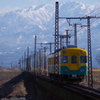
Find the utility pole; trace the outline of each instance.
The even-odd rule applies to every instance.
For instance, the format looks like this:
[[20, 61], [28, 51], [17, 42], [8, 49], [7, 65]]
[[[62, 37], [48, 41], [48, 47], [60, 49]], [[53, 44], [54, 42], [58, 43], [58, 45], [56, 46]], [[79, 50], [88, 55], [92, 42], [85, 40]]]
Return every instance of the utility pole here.
[[62, 38], [63, 38], [60, 34], [60, 48], [62, 48]]
[[77, 45], [77, 24], [75, 22], [74, 27], [74, 38], [75, 36], [74, 41], [74, 45], [78, 46]]
[[62, 42], [62, 41], [65, 37], [66, 41], [66, 46], [68, 46], [68, 41], [70, 37], [71, 39], [71, 37], [68, 33], [68, 31], [72, 31], [70, 30], [66, 30], [66, 35], [59, 35], [60, 39], [60, 48], [62, 48], [63, 47]]
[[19, 68], [21, 71], [21, 59], [19, 59]]
[[24, 70], [26, 70], [26, 52], [24, 52]]
[[27, 47], [27, 63], [26, 70], [29, 71], [29, 47]]
[[[66, 35], [59, 35], [60, 39], [60, 48], [63, 48], [63, 42], [62, 44], [63, 39], [67, 37]], [[66, 42], [67, 44], [67, 41]]]
[[34, 49], [34, 73], [37, 73], [35, 72], [36, 68], [36, 45], [37, 37], [35, 36]]
[[29, 69], [31, 72], [31, 58], [32, 58], [30, 54], [29, 59]]
[[[39, 64], [38, 68], [39, 70], [39, 74], [43, 74], [41, 73], [44, 72], [44, 65], [43, 67], [44, 60], [44, 56], [42, 52], [43, 49], [44, 51], [44, 48], [38, 48], [39, 50], [39, 58], [38, 56]], [[45, 47], [45, 49], [46, 49], [46, 48]], [[46, 67], [45, 66], [45, 68], [46, 68]]]
[[68, 46], [68, 30], [66, 30], [66, 46]]
[[22, 72], [23, 70], [23, 54], [22, 56]]
[[52, 50], [51, 45], [55, 43], [50, 43], [50, 53], [52, 53]]
[[44, 47], [44, 75], [46, 75], [46, 62], [47, 64], [46, 59], [46, 47]]
[[66, 46], [70, 45], [68, 44], [69, 42], [70, 37], [71, 38], [70, 34], [68, 34], [68, 31], [72, 31], [70, 30], [66, 30]]
[[18, 64], [19, 66], [18, 66], [20, 70], [20, 59], [19, 58]]
[[39, 64], [39, 53], [38, 52], [36, 53], [37, 59], [36, 58], [37, 65], [36, 63], [37, 67], [36, 69], [37, 71], [38, 74]]
[[39, 74], [41, 74], [41, 64], [42, 66], [41, 61], [41, 49], [39, 49]]
[[74, 45], [78, 46], [77, 45], [77, 25], [81, 25], [78, 23], [74, 23]]
[[[39, 52], [41, 51], [40, 50], [44, 49], [44, 58], [43, 56], [43, 59], [40, 58], [41, 55], [42, 57], [43, 55], [40, 54], [42, 53], [40, 53], [39, 54], [39, 58], [41, 61], [42, 62], [39, 61], [41, 66], [43, 66], [43, 74], [46, 75], [46, 62], [47, 64], [46, 59], [46, 49], [49, 49], [45, 47], [43, 48], [41, 48], [40, 47]], [[38, 43], [36, 44], [41, 44], [41, 46], [44, 45], [50, 45], [50, 53], [52, 53], [52, 50], [51, 45], [55, 43]], [[41, 74], [41, 68], [39, 66], [39, 71]]]
[[12, 62], [11, 64], [11, 70], [12, 68]]
[[33, 69], [34, 65], [34, 51], [32, 51], [31, 54], [31, 70], [34, 71]]

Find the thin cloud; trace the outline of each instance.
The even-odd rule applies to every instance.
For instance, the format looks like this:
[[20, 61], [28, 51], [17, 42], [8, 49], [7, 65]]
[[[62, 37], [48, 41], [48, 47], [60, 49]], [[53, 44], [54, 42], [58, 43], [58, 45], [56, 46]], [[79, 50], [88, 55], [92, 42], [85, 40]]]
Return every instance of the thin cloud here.
[[52, 3], [60, 0], [48, 0], [48, 3]]
[[99, 48], [95, 50], [100, 50], [100, 48]]
[[48, 0], [48, 3], [50, 3], [54, 4], [56, 2], [63, 3], [69, 1], [67, 0], [68, 1], [64, 0]]
[[12, 7], [8, 5], [6, 6], [0, 6], [0, 13], [8, 12], [14, 10], [20, 9], [21, 8], [17, 7], [12, 8]]
[[31, 3], [36, 4], [40, 1], [37, 0], [29, 0]]

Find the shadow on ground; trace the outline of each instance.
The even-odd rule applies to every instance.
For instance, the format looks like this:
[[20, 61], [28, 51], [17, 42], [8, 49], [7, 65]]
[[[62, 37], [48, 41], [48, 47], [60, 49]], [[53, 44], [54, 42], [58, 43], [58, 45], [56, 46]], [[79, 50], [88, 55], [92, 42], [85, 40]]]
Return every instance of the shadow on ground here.
[[[9, 81], [4, 84], [0, 87], [0, 99], [3, 98], [9, 97], [7, 98], [12, 97], [25, 97], [28, 98], [26, 97], [31, 98], [33, 97], [33, 87], [32, 80], [26, 78], [30, 77], [25, 73], [27, 72], [23, 72], [17, 76], [13, 78]], [[32, 99], [27, 99], [30, 100]]]
[[[25, 94], [25, 89], [23, 85], [23, 80], [25, 78], [25, 73], [21, 73], [21, 74], [19, 74], [19, 75], [11, 79], [11, 80], [5, 83], [0, 87], [0, 98], [8, 97], [8, 96], [23, 96]], [[23, 93], [19, 93], [19, 92], [23, 92]], [[11, 73], [11, 74], [14, 74], [14, 73]], [[20, 88], [23, 90], [20, 90]], [[24, 92], [23, 92], [24, 91]], [[20, 94], [20, 95], [19, 95]]]

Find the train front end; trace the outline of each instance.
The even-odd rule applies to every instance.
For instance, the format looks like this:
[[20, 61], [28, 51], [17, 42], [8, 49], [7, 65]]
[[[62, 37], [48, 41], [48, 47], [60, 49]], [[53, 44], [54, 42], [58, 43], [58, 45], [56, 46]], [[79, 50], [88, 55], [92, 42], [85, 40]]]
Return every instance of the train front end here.
[[82, 81], [84, 78], [88, 73], [88, 66], [87, 62], [88, 54], [86, 50], [85, 49], [77, 48], [67, 48], [63, 50], [60, 52], [60, 56], [59, 58], [60, 62], [59, 69], [60, 67], [59, 72], [59, 74], [64, 77], [65, 80], [73, 80], [77, 81], [75, 80]]

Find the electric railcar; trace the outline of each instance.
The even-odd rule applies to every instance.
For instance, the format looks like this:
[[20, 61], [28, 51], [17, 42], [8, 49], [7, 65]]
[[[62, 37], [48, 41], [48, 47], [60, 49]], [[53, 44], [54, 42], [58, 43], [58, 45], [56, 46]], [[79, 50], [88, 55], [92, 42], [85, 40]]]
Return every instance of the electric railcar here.
[[[59, 74], [56, 75], [65, 81], [69, 81], [74, 82], [76, 81], [81, 82], [88, 73], [88, 62], [87, 64], [88, 52], [84, 49], [78, 48], [75, 46], [68, 46], [68, 47], [59, 51], [59, 55], [58, 60], [59, 58], [58, 62], [59, 60], [58, 64], [59, 63], [58, 67], [59, 65]], [[53, 76], [57, 74], [54, 74], [54, 54], [52, 54], [48, 59], [48, 72], [50, 77], [55, 77]]]

